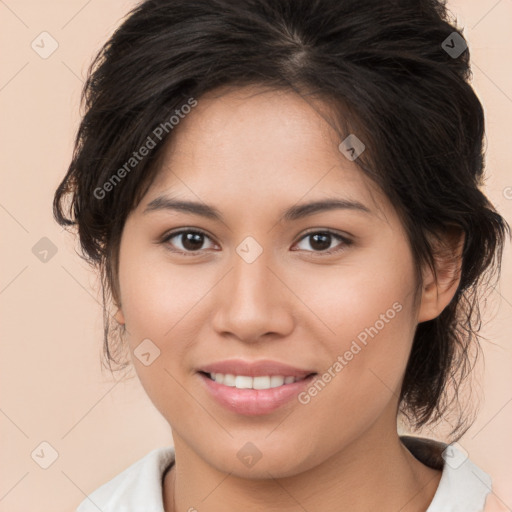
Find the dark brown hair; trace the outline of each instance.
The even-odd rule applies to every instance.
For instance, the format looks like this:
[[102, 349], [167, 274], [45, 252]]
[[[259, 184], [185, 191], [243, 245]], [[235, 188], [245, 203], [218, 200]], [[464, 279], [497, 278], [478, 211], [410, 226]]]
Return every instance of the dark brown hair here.
[[[111, 298], [119, 305], [117, 267], [121, 234], [128, 214], [135, 208], [156, 176], [164, 144], [172, 135], [171, 128], [159, 139], [153, 136], [155, 147], [132, 166], [125, 167], [135, 151], [145, 145], [152, 134], [187, 103], [220, 86], [259, 85], [275, 89], [284, 88], [325, 99], [332, 108], [333, 124], [344, 127], [344, 136], [354, 132], [367, 148], [354, 162], [382, 189], [402, 217], [418, 272], [425, 262], [436, 272], [434, 238], [454, 228], [465, 233], [460, 283], [452, 301], [437, 318], [418, 324], [401, 391], [400, 410], [415, 428], [439, 421], [455, 403], [459, 388], [473, 366], [472, 349], [479, 347], [480, 293], [489, 288], [490, 277], [499, 277], [505, 234], [511, 229], [482, 192], [484, 164], [483, 148], [484, 118], [481, 103], [470, 85], [469, 49], [442, 2], [429, 0], [149, 0], [141, 3], [129, 14], [93, 61], [83, 92], [85, 111], [76, 139], [73, 160], [54, 197], [54, 217], [63, 226], [77, 225], [83, 258], [101, 271], [104, 305], [104, 349], [107, 363], [116, 362], [111, 336], [113, 322], [107, 309]], [[469, 425], [461, 414], [451, 433], [459, 438]], [[124, 167], [123, 180], [111, 181]], [[66, 206], [63, 201], [70, 195], [71, 202]]]

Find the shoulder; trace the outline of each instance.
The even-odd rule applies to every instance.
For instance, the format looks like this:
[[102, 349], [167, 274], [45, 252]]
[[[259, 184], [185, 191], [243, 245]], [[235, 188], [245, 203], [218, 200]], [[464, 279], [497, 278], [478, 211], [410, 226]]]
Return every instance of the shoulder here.
[[163, 512], [162, 489], [162, 478], [165, 471], [174, 461], [175, 454], [173, 446], [166, 446], [154, 450], [135, 462], [112, 479], [101, 486], [85, 498], [77, 508], [75, 512], [96, 512], [100, 510], [104, 512], [128, 512], [144, 510], [148, 512]]
[[485, 508], [483, 512], [510, 512], [510, 510], [500, 498], [499, 499], [495, 493], [491, 493], [488, 497], [485, 503]]

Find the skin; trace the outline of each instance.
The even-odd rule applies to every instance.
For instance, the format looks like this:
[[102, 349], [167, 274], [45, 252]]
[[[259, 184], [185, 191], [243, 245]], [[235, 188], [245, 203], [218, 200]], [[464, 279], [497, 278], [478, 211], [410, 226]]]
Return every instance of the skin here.
[[[128, 345], [132, 351], [147, 337], [160, 349], [160, 355], [147, 367], [133, 356], [135, 370], [150, 399], [172, 427], [177, 465], [166, 474], [163, 489], [165, 512], [197, 509], [201, 511], [317, 511], [334, 510], [400, 512], [426, 511], [435, 493], [441, 474], [417, 461], [400, 442], [397, 433], [398, 396], [417, 323], [437, 317], [453, 297], [459, 282], [452, 266], [439, 267], [444, 279], [436, 282], [428, 268], [423, 270], [423, 285], [417, 289], [412, 256], [402, 224], [389, 201], [361, 170], [338, 151], [339, 136], [318, 112], [321, 106], [292, 92], [245, 88], [206, 94], [176, 128], [165, 151], [160, 172], [140, 204], [127, 218], [120, 245], [119, 280], [120, 308], [115, 318], [126, 325]], [[361, 333], [397, 302], [403, 307], [307, 405], [294, 399], [271, 414], [247, 417], [226, 410], [209, 396], [195, 370], [205, 364], [239, 356], [247, 360], [272, 359], [323, 374]], [[346, 198], [364, 203], [372, 213], [341, 209], [320, 212], [292, 222], [278, 222], [279, 214], [289, 206], [329, 197]], [[155, 197], [172, 193], [175, 198], [204, 202], [220, 210], [224, 223], [194, 214], [167, 210], [143, 212]], [[264, 252], [250, 265], [235, 250], [248, 235], [255, 239]], [[180, 227], [205, 231], [194, 252], [181, 235], [162, 242], [165, 234]], [[262, 458], [250, 468], [241, 463], [236, 454], [249, 441], [262, 453]], [[328, 229], [351, 239], [350, 246], [332, 236], [322, 247], [304, 232], [313, 229], [317, 233]]]

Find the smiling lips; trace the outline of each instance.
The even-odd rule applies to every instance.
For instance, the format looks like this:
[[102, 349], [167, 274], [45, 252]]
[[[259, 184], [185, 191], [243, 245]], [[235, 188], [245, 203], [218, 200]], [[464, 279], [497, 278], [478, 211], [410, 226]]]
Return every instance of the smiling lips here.
[[255, 389], [259, 390], [268, 389], [281, 386], [285, 384], [291, 384], [297, 381], [302, 380], [313, 373], [313, 371], [303, 370], [275, 361], [265, 360], [250, 362], [239, 359], [238, 360], [233, 359], [223, 361], [202, 367], [201, 371], [208, 375], [214, 381], [225, 386], [232, 387], [239, 389]]
[[251, 363], [240, 359], [232, 359], [204, 366], [198, 371], [209, 393], [222, 405], [230, 410], [239, 414], [252, 415], [270, 413], [286, 403], [311, 381], [316, 373], [310, 370], [302, 370], [276, 361], [264, 360]]

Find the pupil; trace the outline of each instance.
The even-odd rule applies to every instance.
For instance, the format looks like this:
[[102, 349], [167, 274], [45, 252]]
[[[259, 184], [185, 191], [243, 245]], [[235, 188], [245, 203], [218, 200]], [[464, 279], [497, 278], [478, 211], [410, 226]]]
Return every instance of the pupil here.
[[[311, 244], [312, 247], [320, 250], [324, 250], [329, 248], [330, 244], [330, 236], [332, 235], [326, 234], [315, 234], [310, 237], [314, 240]], [[319, 238], [323, 238], [323, 243], [319, 242], [320, 247], [319, 248], [317, 243]]]
[[181, 235], [185, 237], [185, 241], [183, 243], [184, 248], [188, 250], [192, 250], [200, 248], [202, 245], [203, 241], [202, 239], [203, 235], [199, 233], [188, 233], [184, 235]]

